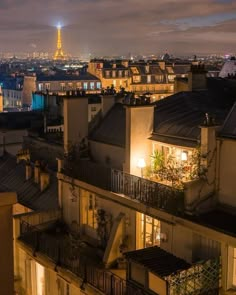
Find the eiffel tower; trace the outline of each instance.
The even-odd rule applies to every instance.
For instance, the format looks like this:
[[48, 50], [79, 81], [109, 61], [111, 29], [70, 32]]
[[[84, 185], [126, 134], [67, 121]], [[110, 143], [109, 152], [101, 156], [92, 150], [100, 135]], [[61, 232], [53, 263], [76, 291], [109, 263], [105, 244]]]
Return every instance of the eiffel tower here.
[[62, 49], [61, 31], [61, 26], [62, 25], [58, 24], [57, 29], [57, 49], [54, 55], [53, 59], [56, 60], [64, 60], [66, 59], [66, 55], [64, 53]]

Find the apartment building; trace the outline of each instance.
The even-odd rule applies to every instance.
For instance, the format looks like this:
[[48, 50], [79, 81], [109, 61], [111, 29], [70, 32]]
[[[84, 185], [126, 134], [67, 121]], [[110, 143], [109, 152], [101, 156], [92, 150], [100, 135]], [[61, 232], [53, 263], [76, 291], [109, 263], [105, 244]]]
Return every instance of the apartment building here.
[[[40, 218], [40, 213], [35, 212], [16, 218], [19, 229], [18, 243], [20, 265], [17, 272], [22, 281], [22, 294], [202, 294], [234, 294], [236, 285], [235, 262], [236, 243], [235, 234], [235, 166], [235, 106], [233, 100], [221, 94], [215, 96], [209, 90], [178, 93], [153, 104], [137, 105], [128, 105], [105, 99], [102, 103], [102, 118], [96, 127], [89, 133], [88, 122], [88, 101], [86, 97], [79, 99], [71, 97], [64, 100], [64, 140], [65, 158], [58, 160], [58, 193], [61, 215], [52, 218], [49, 211], [47, 222]], [[72, 153], [70, 148], [79, 144], [79, 149]]]
[[30, 105], [32, 104], [32, 93], [37, 91], [39, 92], [43, 91], [43, 92], [47, 91], [51, 94], [56, 93], [60, 93], [61, 95], [66, 94], [66, 91], [77, 91], [77, 90], [92, 94], [93, 93], [100, 93], [101, 89], [101, 81], [96, 77], [84, 71], [80, 73], [76, 73], [70, 74], [72, 73], [60, 72], [57, 71], [53, 72], [36, 74], [29, 76], [24, 76], [24, 81], [22, 93], [23, 103]]

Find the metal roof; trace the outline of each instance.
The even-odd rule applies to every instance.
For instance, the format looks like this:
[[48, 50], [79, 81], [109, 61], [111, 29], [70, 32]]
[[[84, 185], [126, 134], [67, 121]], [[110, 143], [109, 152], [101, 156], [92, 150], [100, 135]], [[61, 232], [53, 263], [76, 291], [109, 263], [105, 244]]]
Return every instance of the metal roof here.
[[90, 138], [92, 140], [121, 147], [125, 147], [125, 129], [126, 123], [125, 110], [123, 104], [119, 103], [116, 103], [106, 115], [98, 127], [91, 133]]
[[160, 277], [163, 278], [170, 275], [182, 270], [188, 269], [191, 265], [184, 260], [173, 255], [169, 253], [157, 246], [153, 246], [155, 247], [150, 247], [125, 253], [126, 258], [143, 266]]
[[25, 176], [25, 164], [22, 160], [18, 165], [16, 162], [16, 157], [6, 154], [0, 158], [0, 191], [5, 192], [12, 191], [17, 193], [18, 201], [21, 204], [35, 211], [44, 210], [55, 209], [59, 207], [58, 202], [58, 191], [56, 175], [50, 172], [50, 184], [48, 188], [41, 192], [39, 184], [37, 184], [31, 179], [26, 181]]
[[100, 81], [100, 79], [93, 75], [89, 73], [82, 74], [76, 75], [60, 73], [60, 74], [57, 73], [53, 75], [47, 75], [43, 74], [37, 75], [37, 80], [38, 82], [51, 81], [89, 81]]
[[220, 136], [232, 138], [236, 138], [236, 103], [235, 103], [226, 119], [224, 124], [220, 132]]
[[[155, 114], [154, 115], [153, 139], [161, 139], [160, 141], [169, 143], [187, 146], [187, 141], [197, 144], [200, 139], [200, 125], [203, 125], [206, 118], [206, 113], [214, 119], [216, 125], [222, 125], [223, 122], [229, 110], [228, 104], [224, 103], [224, 99], [219, 100], [219, 98], [209, 91], [198, 91], [194, 92], [181, 92], [156, 102]], [[175, 143], [178, 138], [179, 142]]]

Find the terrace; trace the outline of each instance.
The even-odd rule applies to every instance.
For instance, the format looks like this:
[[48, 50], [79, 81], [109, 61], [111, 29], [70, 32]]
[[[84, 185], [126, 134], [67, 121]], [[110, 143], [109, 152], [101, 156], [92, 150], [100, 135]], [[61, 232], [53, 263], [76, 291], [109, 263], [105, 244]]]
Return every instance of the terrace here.
[[[147, 295], [155, 294], [161, 292], [166, 295], [187, 294], [203, 295], [208, 294], [218, 294], [219, 288], [221, 264], [219, 258], [212, 259], [205, 261], [200, 261], [194, 264], [190, 264], [156, 246], [128, 252], [125, 254], [127, 261], [127, 269], [121, 270], [114, 267], [111, 269], [106, 269], [102, 262], [100, 249], [91, 245], [84, 240], [77, 234], [70, 231], [60, 218], [58, 214], [48, 212], [48, 216], [54, 218], [48, 218], [45, 214], [44, 219], [40, 218], [40, 213], [32, 213], [18, 217], [15, 217], [15, 221], [19, 223], [19, 234], [18, 241], [28, 246], [32, 255], [36, 256], [40, 254], [44, 254], [55, 265], [54, 269], [63, 268], [80, 278], [82, 282], [81, 289], [85, 289], [86, 283], [105, 294], [122, 295], [130, 295], [134, 294]], [[128, 275], [126, 280], [126, 270]]]
[[76, 165], [71, 165], [71, 161], [65, 161], [61, 172], [66, 175], [77, 179], [106, 190], [113, 192], [117, 194], [124, 195], [129, 198], [154, 208], [163, 210], [169, 213], [179, 215], [183, 213], [184, 207], [184, 195], [183, 190], [144, 178], [107, 167], [102, 166], [87, 160], [79, 160]]

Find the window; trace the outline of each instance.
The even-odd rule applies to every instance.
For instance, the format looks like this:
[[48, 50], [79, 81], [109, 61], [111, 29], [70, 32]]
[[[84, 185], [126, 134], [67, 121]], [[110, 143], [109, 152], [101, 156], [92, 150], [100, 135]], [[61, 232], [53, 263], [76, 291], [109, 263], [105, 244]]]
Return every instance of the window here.
[[77, 89], [80, 89], [82, 86], [81, 82], [77, 82], [76, 85]]
[[121, 76], [122, 78], [122, 70], [119, 70], [118, 74], [120, 78]]
[[90, 82], [90, 89], [93, 90], [94, 90], [95, 86], [95, 83], [94, 82]]
[[176, 75], [168, 75], [168, 79], [170, 82], [174, 82], [175, 76]]
[[83, 89], [87, 90], [88, 88], [88, 84], [89, 83], [85, 82], [83, 84]]
[[61, 91], [65, 91], [65, 83], [60, 83], [60, 87]]
[[112, 71], [112, 77], [115, 78], [116, 76], [116, 71]]
[[92, 106], [94, 107], [91, 107], [91, 111], [94, 112], [96, 111], [96, 107]]
[[149, 216], [144, 214], [141, 214], [141, 240], [141, 247], [143, 248], [152, 246], [156, 245], [160, 245], [160, 221]]
[[96, 196], [92, 194], [91, 194], [88, 196], [86, 209], [87, 213], [87, 219], [86, 224], [95, 229], [97, 228], [97, 217], [96, 219], [97, 213], [97, 203]]
[[155, 78], [156, 82], [161, 83], [165, 80], [164, 79], [163, 75], [156, 75]]
[[46, 83], [45, 86], [46, 90], [50, 90], [50, 83]]
[[68, 83], [68, 88], [69, 90], [73, 89], [73, 83]]
[[147, 83], [151, 83], [151, 75], [147, 75]]
[[133, 83], [137, 83], [141, 82], [141, 77], [139, 76], [133, 76]]
[[131, 67], [131, 70], [133, 74], [139, 74], [138, 68], [136, 67]]
[[43, 91], [43, 83], [39, 83], [38, 85], [38, 89], [39, 91]]
[[101, 89], [101, 82], [97, 82], [96, 84], [97, 86], [96, 87], [97, 89]]
[[125, 73], [125, 77], [128, 77], [128, 70], [125, 70], [124, 75]]
[[108, 78], [110, 77], [110, 71], [105, 71], [105, 75], [107, 79]]

